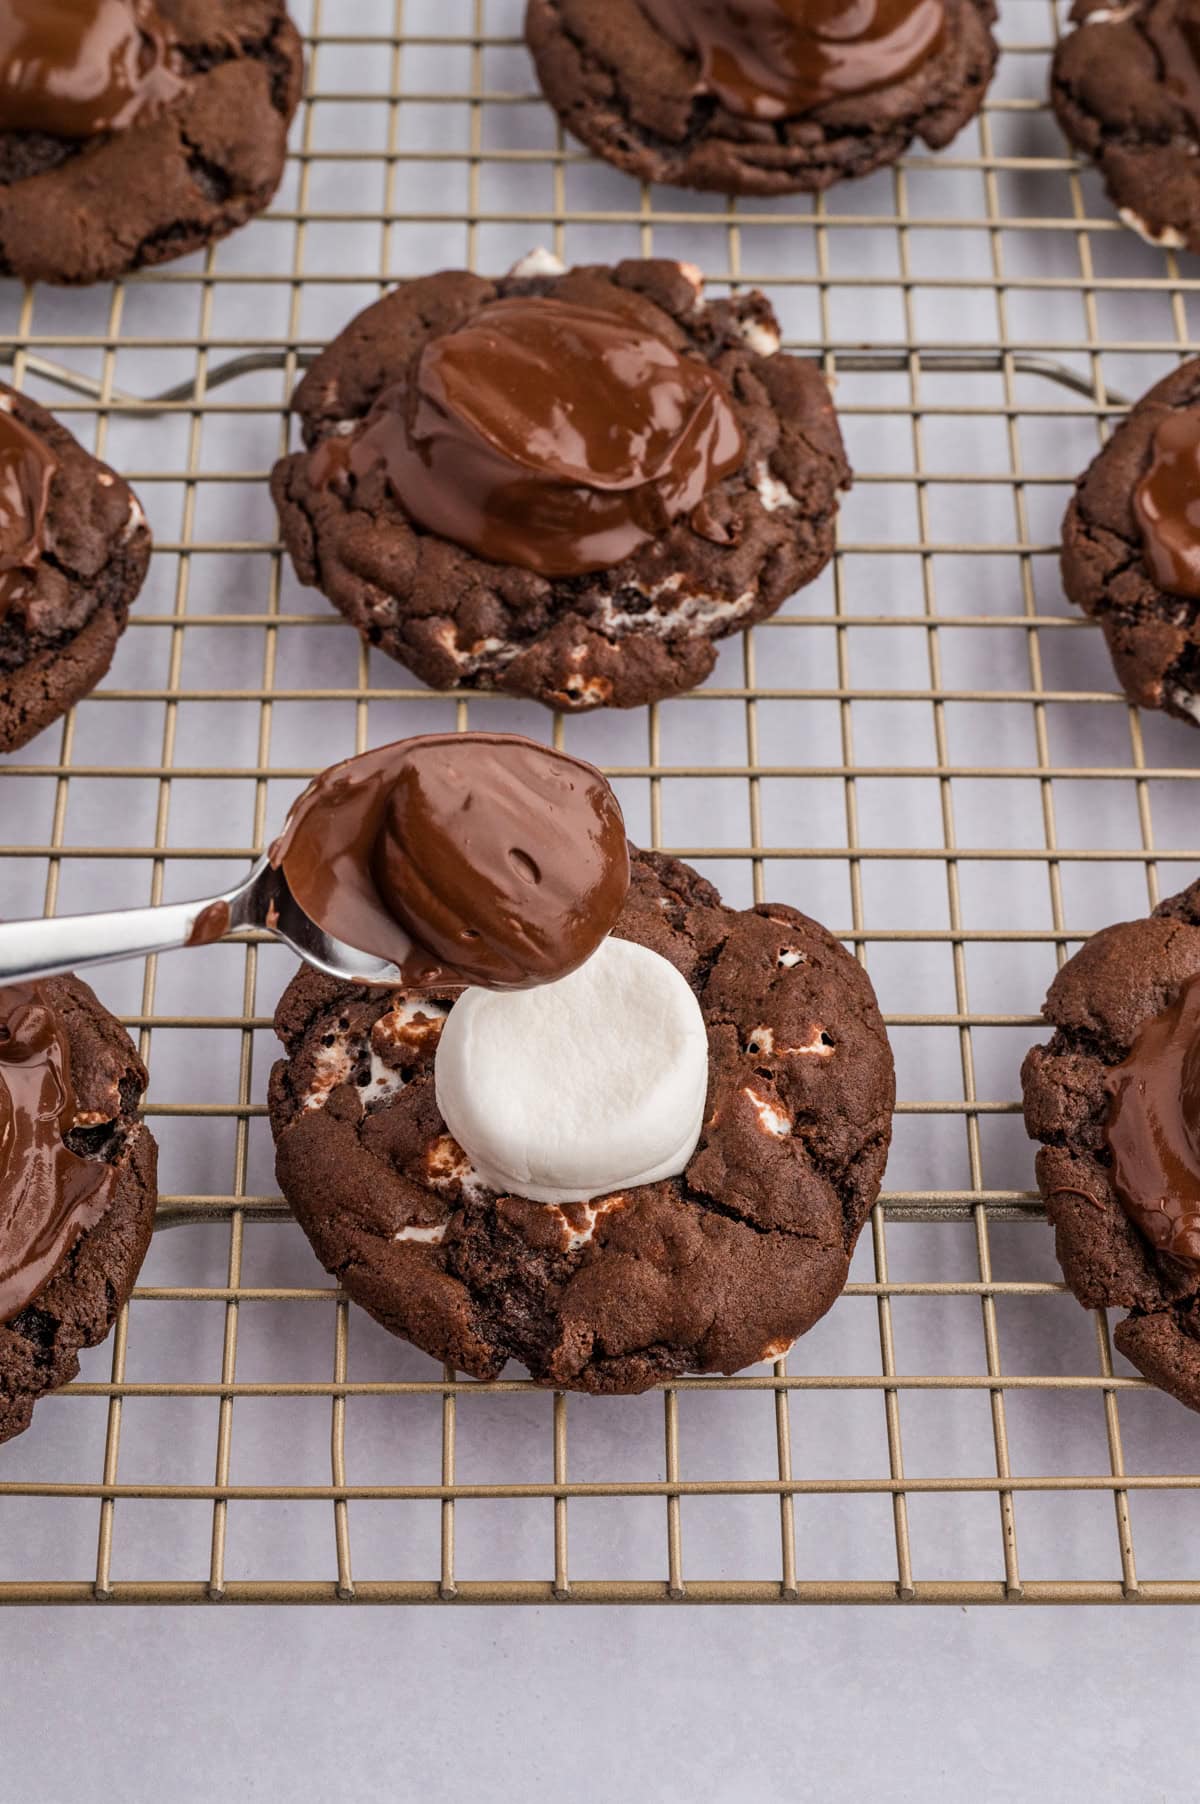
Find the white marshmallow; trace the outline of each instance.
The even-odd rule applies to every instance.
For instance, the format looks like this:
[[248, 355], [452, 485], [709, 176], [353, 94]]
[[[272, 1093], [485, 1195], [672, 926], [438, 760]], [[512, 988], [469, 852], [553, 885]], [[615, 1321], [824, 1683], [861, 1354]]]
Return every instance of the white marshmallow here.
[[1169, 698], [1173, 704], [1188, 713], [1200, 724], [1200, 696], [1184, 688], [1176, 686], [1169, 691]]
[[512, 278], [556, 277], [565, 273], [566, 265], [558, 255], [543, 246], [535, 246], [510, 269], [509, 273]]
[[776, 355], [781, 347], [781, 336], [777, 328], [753, 317], [749, 317], [737, 323], [736, 329], [749, 349], [761, 356], [768, 357]]
[[708, 1051], [705, 1024], [691, 986], [667, 960], [642, 946], [608, 937], [582, 967], [560, 981], [513, 993], [469, 987], [452, 1008], [442, 1032], [435, 1061], [436, 1097], [447, 1126], [484, 1183], [496, 1191], [548, 1203], [583, 1201], [676, 1175], [686, 1167], [699, 1138], [708, 1080]]
[[1148, 244], [1157, 248], [1186, 248], [1187, 240], [1182, 232], [1169, 225], [1157, 230], [1129, 208], [1119, 208], [1118, 213], [1122, 222], [1132, 229]]
[[756, 486], [764, 506], [768, 512], [797, 508], [799, 504], [786, 485], [773, 475], [766, 461], [762, 460], [757, 465], [755, 471]]

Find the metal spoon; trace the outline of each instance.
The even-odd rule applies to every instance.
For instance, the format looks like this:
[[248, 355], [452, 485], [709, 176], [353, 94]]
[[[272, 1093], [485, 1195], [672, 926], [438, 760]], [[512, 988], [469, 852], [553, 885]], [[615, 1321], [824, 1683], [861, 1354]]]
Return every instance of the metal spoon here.
[[109, 962], [213, 942], [230, 929], [257, 928], [268, 932], [322, 972], [342, 980], [397, 986], [405, 982], [397, 964], [347, 945], [324, 931], [296, 902], [283, 875], [264, 854], [239, 886], [210, 899], [54, 918], [21, 920], [0, 924], [0, 985], [28, 981]]

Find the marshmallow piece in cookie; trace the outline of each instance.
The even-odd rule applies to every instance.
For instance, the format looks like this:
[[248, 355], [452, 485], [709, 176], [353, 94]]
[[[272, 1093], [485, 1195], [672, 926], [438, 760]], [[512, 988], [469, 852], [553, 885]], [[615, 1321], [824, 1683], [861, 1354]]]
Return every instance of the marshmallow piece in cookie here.
[[707, 1033], [698, 1003], [687, 981], [665, 958], [636, 943], [608, 938], [580, 968], [559, 981], [512, 993], [469, 987], [454, 1005], [443, 1029], [435, 1061], [436, 1100], [449, 1130], [489, 1189], [547, 1203], [582, 1201], [677, 1175], [686, 1167], [699, 1138], [708, 1081]]

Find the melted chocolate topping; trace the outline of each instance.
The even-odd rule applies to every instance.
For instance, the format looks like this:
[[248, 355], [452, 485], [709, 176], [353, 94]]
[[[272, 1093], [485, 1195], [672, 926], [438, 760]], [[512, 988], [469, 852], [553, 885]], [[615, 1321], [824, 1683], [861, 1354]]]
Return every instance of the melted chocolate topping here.
[[48, 445], [9, 412], [0, 409], [0, 619], [32, 594], [37, 567], [45, 548], [45, 530], [51, 482], [60, 462]]
[[313, 459], [317, 481], [362, 476], [381, 463], [402, 506], [418, 524], [490, 560], [561, 578], [613, 566], [693, 509], [744, 460], [745, 444], [724, 379], [704, 361], [681, 355], [634, 315], [553, 298], [508, 298], [488, 304], [465, 326], [427, 342], [410, 377], [381, 393], [357, 436], [326, 440]]
[[1134, 511], [1142, 532], [1144, 562], [1155, 583], [1166, 592], [1200, 598], [1200, 407], [1168, 413], [1159, 424], [1153, 439], [1151, 464], [1134, 491]]
[[35, 984], [0, 988], [0, 1324], [12, 1320], [45, 1287], [79, 1236], [101, 1218], [109, 1206], [117, 1174], [114, 1166], [75, 1155], [64, 1142], [75, 1121], [76, 1109], [67, 1039], [43, 991]]
[[1155, 1248], [1200, 1269], [1200, 976], [1185, 984], [1174, 1004], [1141, 1027], [1128, 1058], [1110, 1074], [1111, 1105], [1105, 1131], [1113, 1159], [1113, 1182], [1126, 1213]]
[[895, 85], [917, 71], [944, 44], [945, 0], [738, 0], [639, 0], [642, 9], [661, 33], [680, 48], [698, 56], [700, 65], [698, 92], [712, 94], [734, 115], [769, 120], [798, 116], [833, 101]]
[[616, 922], [629, 885], [629, 859], [622, 816], [614, 794], [594, 766], [514, 735], [463, 733], [411, 738], [349, 760], [322, 773], [296, 803], [270, 855], [300, 906], [326, 931], [350, 945], [396, 962], [406, 984], [426, 987], [469, 982], [496, 989], [525, 988], [563, 978], [587, 959]]
[[174, 34], [153, 0], [0, 0], [0, 131], [38, 131], [71, 140], [124, 129], [174, 100], [183, 90], [184, 82], [171, 66]]
[[193, 947], [213, 944], [220, 940], [229, 930], [231, 917], [228, 903], [220, 898], [210, 903], [200, 911], [192, 925], [186, 944]]
[[1200, 10], [1193, 0], [1159, 0], [1158, 4], [1150, 7], [1140, 20], [1141, 28], [1157, 54], [1164, 84], [1173, 97], [1189, 112], [1195, 125], [1200, 129]]

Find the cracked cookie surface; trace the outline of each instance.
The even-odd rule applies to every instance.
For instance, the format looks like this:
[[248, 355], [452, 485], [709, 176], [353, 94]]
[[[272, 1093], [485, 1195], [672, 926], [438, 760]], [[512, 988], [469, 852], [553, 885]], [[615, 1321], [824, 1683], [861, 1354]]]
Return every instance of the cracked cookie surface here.
[[[1125, 222], [1150, 242], [1200, 251], [1200, 123], [1183, 98], [1169, 87], [1158, 33], [1173, 30], [1177, 17], [1185, 16], [1193, 27], [1200, 25], [1200, 5], [1194, 0], [1078, 0], [1071, 16], [1078, 27], [1059, 41], [1052, 64], [1051, 99], [1058, 121], [1071, 144], [1096, 162], [1108, 194]], [[1194, 89], [1200, 95], [1200, 75]]]
[[65, 1030], [71, 1058], [71, 1074], [79, 1112], [89, 1118], [66, 1137], [72, 1152], [117, 1166], [118, 1174], [108, 1209], [96, 1224], [81, 1235], [44, 1288], [9, 1323], [0, 1323], [0, 1443], [27, 1428], [36, 1400], [77, 1376], [79, 1349], [99, 1344], [108, 1334], [133, 1287], [151, 1238], [157, 1197], [155, 1141], [137, 1114], [148, 1076], [125, 1030], [101, 1005], [90, 988], [75, 977], [59, 977], [40, 984]]
[[1031, 1049], [1022, 1068], [1025, 1120], [1029, 1135], [1042, 1143], [1037, 1159], [1037, 1179], [1056, 1238], [1056, 1252], [1068, 1285], [1084, 1307], [1121, 1308], [1130, 1312], [1114, 1331], [1115, 1344], [1150, 1381], [1194, 1409], [1200, 1409], [1200, 1273], [1152, 1247], [1130, 1220], [1115, 1191], [1105, 1129], [1109, 1108], [1108, 1074], [1127, 1057], [1142, 1025], [1171, 1006], [1185, 983], [1200, 971], [1200, 881], [1159, 906], [1149, 918], [1114, 925], [1101, 931], [1064, 965], [1051, 986], [1043, 1012], [1056, 1031], [1050, 1043]]
[[49, 412], [25, 396], [0, 383], [0, 406], [52, 448], [60, 464], [51, 483], [45, 527], [45, 548], [38, 565], [33, 593], [0, 619], [0, 753], [22, 747], [94, 688], [106, 673], [149, 563], [151, 539], [142, 509], [124, 481], [89, 454]]
[[90, 284], [190, 254], [245, 223], [269, 204], [283, 174], [288, 126], [298, 104], [303, 70], [301, 41], [280, 0], [160, 0], [159, 10], [173, 28], [185, 91], [156, 115], [125, 129], [78, 141], [36, 132], [0, 132], [0, 274], [63, 284]]
[[[516, 274], [492, 282], [457, 270], [404, 283], [351, 322], [308, 371], [293, 398], [307, 450], [280, 460], [271, 479], [283, 537], [301, 581], [318, 587], [365, 637], [433, 686], [499, 689], [566, 710], [637, 706], [692, 688], [712, 671], [716, 640], [769, 616], [790, 594], [816, 577], [832, 555], [838, 492], [851, 477], [829, 391], [817, 365], [779, 352], [779, 329], [767, 301], [755, 293], [704, 304], [698, 273], [673, 261], [649, 260], [549, 274]], [[675, 350], [710, 361], [726, 379], [747, 447], [744, 465], [711, 492], [707, 509], [731, 535], [727, 545], [700, 536], [682, 519], [618, 565], [586, 576], [551, 579], [526, 569], [492, 563], [414, 524], [395, 497], [381, 466], [360, 480], [333, 484], [315, 473], [313, 455], [328, 439], [357, 432], [378, 395], [414, 364], [428, 340], [467, 324], [487, 303], [513, 295], [546, 295], [603, 308], [615, 289]]]
[[1160, 709], [1192, 725], [1200, 724], [1200, 601], [1161, 590], [1150, 574], [1142, 553], [1142, 536], [1134, 508], [1135, 489], [1151, 462], [1153, 437], [1163, 418], [1173, 410], [1200, 407], [1200, 358], [1183, 365], [1141, 398], [1079, 480], [1063, 524], [1061, 567], [1065, 590], [1072, 602], [1101, 624], [1119, 682], [1130, 700], [1145, 708]]
[[794, 119], [768, 122], [735, 115], [711, 96], [696, 94], [696, 61], [657, 32], [635, 0], [529, 0], [525, 31], [545, 96], [568, 130], [597, 154], [628, 173], [648, 181], [733, 193], [767, 195], [824, 189], [842, 178], [860, 176], [897, 159], [918, 136], [932, 149], [946, 145], [979, 110], [996, 62], [993, 0], [947, 0], [944, 45], [915, 74], [891, 87], [839, 99]]
[[436, 1106], [432, 1061], [452, 992], [418, 1002], [301, 970], [278, 1005], [275, 1026], [288, 1054], [272, 1071], [269, 1105], [281, 1187], [325, 1268], [384, 1326], [476, 1378], [493, 1378], [515, 1358], [543, 1385], [601, 1393], [632, 1393], [685, 1371], [732, 1371], [779, 1354], [827, 1311], [845, 1284], [851, 1252], [879, 1189], [890, 1139], [895, 1079], [890, 1048], [868, 976], [823, 927], [791, 908], [769, 905], [741, 912], [723, 907], [713, 887], [690, 868], [660, 854], [634, 853], [632, 886], [616, 932], [667, 957], [694, 987], [709, 1033], [710, 1079], [701, 1139], [684, 1175], [583, 1203], [548, 1205], [490, 1193], [447, 1133]]

